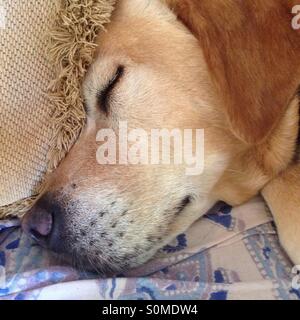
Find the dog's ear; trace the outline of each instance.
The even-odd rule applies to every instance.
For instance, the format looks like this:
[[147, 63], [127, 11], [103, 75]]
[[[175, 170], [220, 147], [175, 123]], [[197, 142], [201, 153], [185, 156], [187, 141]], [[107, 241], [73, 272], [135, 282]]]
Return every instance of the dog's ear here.
[[211, 75], [220, 95], [224, 111], [232, 131], [238, 138], [249, 144], [255, 144], [261, 142], [268, 136], [279, 121], [297, 90], [300, 80], [300, 30], [293, 30], [292, 25], [293, 16], [292, 9], [296, 1], [291, 0], [270, 0], [266, 1], [256, 0], [227, 0], [223, 1], [215, 0], [165, 0], [180, 19], [198, 39], [203, 50]]

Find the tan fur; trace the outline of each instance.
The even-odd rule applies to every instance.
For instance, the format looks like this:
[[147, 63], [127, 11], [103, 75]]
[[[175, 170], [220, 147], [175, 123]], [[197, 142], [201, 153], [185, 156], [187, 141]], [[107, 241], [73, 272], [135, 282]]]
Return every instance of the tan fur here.
[[300, 182], [299, 178], [300, 176], [300, 165], [294, 165], [272, 181], [263, 189], [262, 194], [266, 200], [272, 212], [277, 227], [280, 240], [287, 253], [294, 263], [300, 265], [300, 251], [299, 247], [300, 241]]
[[[107, 31], [99, 34], [99, 46], [94, 61], [84, 82], [84, 95], [89, 112], [86, 126], [80, 138], [65, 160], [49, 179], [46, 196], [59, 205], [68, 213], [68, 234], [75, 235], [77, 240], [72, 242], [72, 253], [80, 256], [84, 254], [98, 266], [110, 260], [111, 268], [118, 270], [135, 266], [149, 259], [158, 249], [204, 214], [216, 201], [223, 200], [233, 205], [239, 205], [261, 191], [269, 182], [288, 168], [294, 157], [299, 121], [298, 100], [295, 96], [300, 80], [300, 42], [299, 33], [291, 29], [291, 1], [230, 0], [226, 1], [206, 0], [170, 0], [162, 1], [120, 0]], [[205, 170], [201, 176], [187, 177], [182, 166], [101, 166], [96, 161], [96, 134], [99, 129], [105, 127], [117, 129], [118, 120], [127, 120], [130, 128], [182, 128], [205, 128]], [[111, 103], [109, 116], [105, 116], [97, 104], [96, 94], [111, 78], [116, 67], [121, 64], [125, 66], [125, 75], [118, 84]], [[289, 227], [290, 223], [300, 225], [300, 218], [295, 214], [290, 221], [288, 217], [280, 219], [277, 212], [274, 218], [280, 223], [280, 228], [295, 231], [297, 227]], [[283, 234], [283, 242], [291, 257], [299, 257], [295, 252], [297, 237]], [[100, 257], [96, 248], [88, 245], [90, 239], [99, 241], [99, 234], [104, 230], [115, 243], [110, 247], [106, 240], [100, 239], [101, 251]], [[194, 201], [177, 217], [173, 210], [185, 195], [192, 195]], [[273, 187], [267, 187], [265, 195], [268, 202], [273, 191], [290, 182], [289, 175]], [[85, 227], [90, 220], [96, 220], [97, 224], [86, 237], [81, 237], [77, 229]], [[291, 207], [295, 207], [294, 197], [283, 196]], [[98, 213], [104, 211], [109, 213], [100, 219]], [[164, 3], [172, 7], [172, 13]], [[117, 237], [122, 232], [122, 239]]]
[[199, 40], [215, 83], [222, 101], [222, 107], [232, 129], [239, 138], [249, 143], [256, 143], [265, 139], [278, 123], [285, 111], [291, 98], [295, 93], [299, 85], [300, 73], [299, 55], [300, 51], [300, 32], [292, 29], [291, 25], [292, 17], [292, 7], [298, 1], [280, 0], [248, 0], [244, 1], [230, 0], [225, 1], [213, 0], [171, 0], [171, 5], [180, 18], [195, 35]]
[[294, 155], [298, 130], [299, 116], [299, 99], [296, 97], [289, 106], [287, 111], [281, 120], [278, 126], [270, 137], [264, 142], [256, 146], [243, 148], [240, 150], [236, 149], [237, 154], [233, 156], [229, 166], [224, 173], [222, 177], [213, 190], [218, 196], [216, 197], [232, 205], [238, 205], [248, 200], [252, 197], [257, 194], [258, 190], [262, 189], [266, 183], [283, 171], [284, 171], [292, 160]]

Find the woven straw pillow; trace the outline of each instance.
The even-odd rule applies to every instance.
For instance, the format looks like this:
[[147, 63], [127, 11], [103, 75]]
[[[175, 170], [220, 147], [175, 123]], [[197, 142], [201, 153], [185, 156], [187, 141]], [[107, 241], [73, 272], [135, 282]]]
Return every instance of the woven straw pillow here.
[[[114, 0], [64, 0], [60, 3], [52, 0], [0, 0], [0, 218], [11, 214], [20, 215], [30, 207], [32, 200], [25, 199], [38, 193], [46, 170], [55, 167], [75, 140], [82, 126], [84, 116], [80, 94], [80, 82], [88, 65], [91, 61], [96, 34], [108, 20], [114, 4]], [[72, 90], [68, 87], [68, 83], [73, 85]]]

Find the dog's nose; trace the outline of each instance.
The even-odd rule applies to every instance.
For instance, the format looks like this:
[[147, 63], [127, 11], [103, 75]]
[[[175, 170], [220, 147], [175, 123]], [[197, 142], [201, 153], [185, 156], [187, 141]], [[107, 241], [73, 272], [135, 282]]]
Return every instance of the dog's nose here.
[[36, 242], [42, 246], [50, 249], [57, 252], [61, 252], [62, 245], [60, 237], [60, 231], [61, 227], [59, 222], [61, 219], [59, 218], [60, 212], [58, 204], [51, 204], [46, 198], [41, 198], [33, 207], [29, 212], [27, 212], [22, 220], [22, 227], [23, 231], [36, 241]]

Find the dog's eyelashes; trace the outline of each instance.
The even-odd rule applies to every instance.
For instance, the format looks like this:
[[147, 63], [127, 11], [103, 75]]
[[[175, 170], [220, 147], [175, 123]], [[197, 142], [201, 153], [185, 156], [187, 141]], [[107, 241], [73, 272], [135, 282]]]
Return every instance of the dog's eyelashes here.
[[97, 93], [97, 99], [98, 105], [101, 111], [102, 111], [107, 115], [108, 115], [109, 109], [109, 99], [112, 92], [115, 86], [119, 81], [124, 73], [124, 66], [119, 66], [116, 71], [114, 75], [107, 85]]
[[178, 215], [192, 202], [193, 198], [193, 197], [189, 195], [184, 198], [183, 199], [175, 209], [175, 214]]

